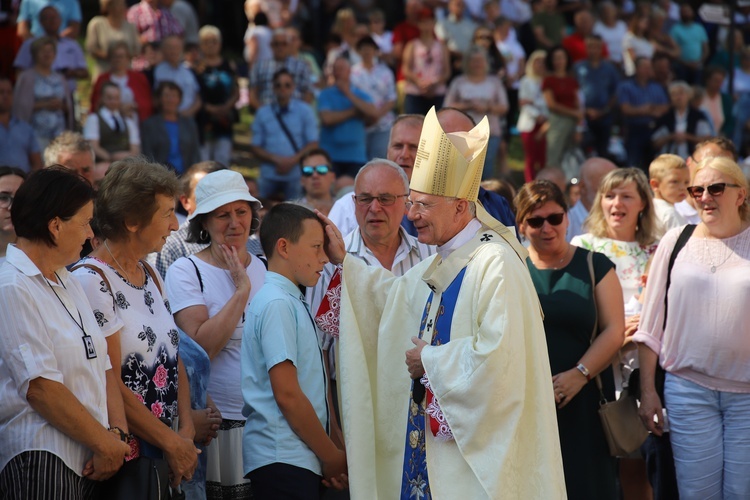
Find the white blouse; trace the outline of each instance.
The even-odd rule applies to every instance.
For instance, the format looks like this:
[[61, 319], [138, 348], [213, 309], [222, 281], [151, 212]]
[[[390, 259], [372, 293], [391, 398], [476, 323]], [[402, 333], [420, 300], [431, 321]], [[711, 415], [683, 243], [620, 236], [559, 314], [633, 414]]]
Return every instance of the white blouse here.
[[[7, 260], [0, 268], [0, 324], [2, 328], [2, 340], [0, 344], [0, 464], [0, 471], [14, 457], [25, 451], [36, 450], [48, 451], [61, 459], [69, 469], [80, 475], [92, 452], [57, 429], [31, 407], [26, 398], [30, 382], [39, 377], [64, 384], [100, 425], [108, 426], [105, 371], [111, 368], [107, 352], [107, 345], [82, 288], [64, 267], [56, 272], [59, 283], [49, 282], [27, 255], [13, 244], [7, 247]], [[84, 339], [84, 330], [89, 340]]]

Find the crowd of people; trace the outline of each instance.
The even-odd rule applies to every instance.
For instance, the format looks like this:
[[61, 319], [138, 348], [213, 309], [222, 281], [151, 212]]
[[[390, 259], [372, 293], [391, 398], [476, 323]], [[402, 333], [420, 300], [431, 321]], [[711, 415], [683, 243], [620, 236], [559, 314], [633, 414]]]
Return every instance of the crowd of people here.
[[[663, 499], [746, 498], [750, 493], [750, 434], [745, 419], [750, 402], [743, 272], [750, 272], [748, 173], [750, 139], [750, 6], [739, 5], [735, 31], [697, 19], [693, 3], [530, 0], [405, 0], [402, 12], [373, 1], [319, 5], [271, 0], [246, 0], [244, 46], [226, 46], [232, 31], [184, 0], [100, 0], [101, 14], [84, 21], [78, 0], [24, 1], [0, 4], [0, 325], [0, 498], [97, 499], [130, 462], [163, 460], [173, 494], [192, 499], [259, 498], [480, 498]], [[613, 401], [626, 391], [639, 397], [641, 423], [650, 433], [640, 448], [625, 456], [612, 457], [598, 413], [602, 400]], [[250, 153], [257, 170], [235, 170], [239, 114], [250, 115]], [[508, 159], [517, 135], [523, 155], [523, 184], [515, 185]], [[90, 82], [90, 103], [82, 100], [82, 81]]]

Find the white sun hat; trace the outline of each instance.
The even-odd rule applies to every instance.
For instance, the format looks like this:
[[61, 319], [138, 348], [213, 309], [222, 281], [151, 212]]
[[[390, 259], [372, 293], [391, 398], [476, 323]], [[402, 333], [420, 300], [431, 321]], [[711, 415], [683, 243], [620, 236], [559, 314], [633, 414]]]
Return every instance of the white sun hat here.
[[240, 173], [230, 170], [220, 170], [205, 175], [198, 183], [195, 189], [196, 205], [195, 211], [188, 216], [187, 220], [191, 220], [199, 215], [207, 214], [226, 204], [238, 201], [248, 201], [256, 212], [262, 207], [261, 202], [251, 195], [244, 179]]

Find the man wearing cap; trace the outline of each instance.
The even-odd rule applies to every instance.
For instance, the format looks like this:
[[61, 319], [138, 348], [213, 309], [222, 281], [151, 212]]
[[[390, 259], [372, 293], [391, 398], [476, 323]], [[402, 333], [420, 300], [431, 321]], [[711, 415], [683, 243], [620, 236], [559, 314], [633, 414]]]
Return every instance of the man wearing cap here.
[[399, 277], [347, 255], [341, 236], [332, 224], [327, 226], [329, 257], [333, 263], [343, 262], [340, 335], [338, 343], [339, 388], [352, 497], [401, 498], [534, 498], [555, 499], [566, 497], [548, 360], [540, 306], [525, 264], [526, 252], [507, 228], [490, 216], [476, 200], [489, 136], [487, 118], [470, 132], [444, 133], [432, 108], [425, 119], [411, 181], [408, 216], [416, 226], [420, 243], [437, 245], [437, 253]]

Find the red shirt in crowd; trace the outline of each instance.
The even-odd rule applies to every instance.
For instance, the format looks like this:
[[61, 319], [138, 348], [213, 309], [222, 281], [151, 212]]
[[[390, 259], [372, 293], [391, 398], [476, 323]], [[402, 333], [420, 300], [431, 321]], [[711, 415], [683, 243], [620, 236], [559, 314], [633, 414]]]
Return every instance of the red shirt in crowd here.
[[558, 104], [572, 108], [576, 108], [576, 100], [579, 87], [577, 80], [575, 78], [568, 76], [563, 77], [553, 76], [548, 76], [543, 79], [542, 86], [542, 91], [551, 90], [555, 100]]
[[[587, 58], [587, 53], [584, 36], [578, 33], [573, 33], [563, 39], [562, 45], [567, 51], [573, 64]], [[606, 43], [604, 43], [602, 49], [602, 58], [607, 59], [610, 57]]]

